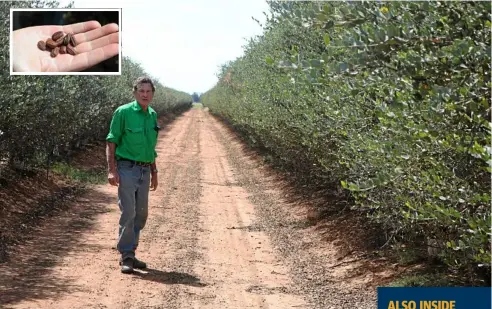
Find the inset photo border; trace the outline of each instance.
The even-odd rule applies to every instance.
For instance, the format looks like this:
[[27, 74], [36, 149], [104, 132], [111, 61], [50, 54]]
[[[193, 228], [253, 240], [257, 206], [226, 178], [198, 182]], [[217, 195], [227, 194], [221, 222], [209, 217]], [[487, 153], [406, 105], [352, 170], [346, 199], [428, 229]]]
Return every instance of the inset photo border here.
[[104, 9], [46, 8], [41, 9], [25, 8], [10, 8], [10, 75], [121, 75], [121, 20], [122, 12], [121, 8]]

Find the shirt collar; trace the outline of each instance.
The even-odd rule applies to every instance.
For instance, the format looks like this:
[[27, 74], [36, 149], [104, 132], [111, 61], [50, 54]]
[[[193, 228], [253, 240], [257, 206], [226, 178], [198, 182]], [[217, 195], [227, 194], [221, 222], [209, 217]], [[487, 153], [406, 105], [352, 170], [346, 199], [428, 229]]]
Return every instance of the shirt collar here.
[[142, 108], [139, 103], [135, 100], [134, 99], [132, 106], [135, 111], [141, 111], [142, 109]]
[[[142, 111], [143, 113], [143, 110], [141, 106], [137, 101], [138, 100], [135, 100], [131, 103], [133, 103], [132, 106], [135, 111]], [[147, 109], [147, 113], [150, 114], [154, 112], [154, 110], [152, 109], [150, 105], [149, 105]]]

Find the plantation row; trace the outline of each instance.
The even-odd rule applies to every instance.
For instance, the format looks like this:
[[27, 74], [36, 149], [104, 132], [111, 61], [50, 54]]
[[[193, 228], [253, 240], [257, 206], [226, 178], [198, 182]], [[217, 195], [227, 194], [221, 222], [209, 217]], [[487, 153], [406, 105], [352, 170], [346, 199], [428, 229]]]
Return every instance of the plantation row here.
[[[0, 104], [0, 159], [11, 165], [26, 167], [41, 164], [59, 157], [66, 157], [75, 148], [88, 142], [104, 139], [107, 133], [112, 114], [117, 106], [133, 101], [132, 84], [137, 77], [147, 73], [129, 58], [122, 58], [122, 76], [10, 76], [8, 71], [9, 65], [9, 8], [14, 7], [53, 7], [57, 3], [35, 2], [0, 2], [1, 21], [5, 21], [1, 27], [0, 66], [4, 69], [0, 78], [0, 90], [2, 97]], [[157, 84], [152, 106], [161, 115], [168, 112], [179, 112], [190, 107], [192, 100], [191, 95]]]
[[273, 154], [277, 163], [296, 172], [303, 182], [328, 191], [341, 186], [355, 201], [353, 209], [366, 215], [389, 231], [388, 240], [406, 244], [407, 248], [427, 248], [428, 243], [433, 245], [443, 261], [452, 268], [464, 271], [490, 264], [490, 159], [490, 56], [491, 4], [487, 2], [372, 2], [270, 2], [270, 11], [263, 35], [249, 42], [242, 57], [222, 67], [219, 84], [201, 96], [201, 101], [215, 114], [227, 120], [248, 137], [249, 141]]

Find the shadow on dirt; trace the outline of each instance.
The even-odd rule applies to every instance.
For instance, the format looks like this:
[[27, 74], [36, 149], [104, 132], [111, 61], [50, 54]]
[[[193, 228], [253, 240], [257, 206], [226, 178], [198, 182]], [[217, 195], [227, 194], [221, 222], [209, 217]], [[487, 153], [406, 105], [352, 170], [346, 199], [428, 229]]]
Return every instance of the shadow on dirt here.
[[68, 252], [72, 251], [76, 254], [80, 251], [98, 251], [102, 249], [98, 246], [85, 244], [81, 242], [79, 235], [86, 233], [94, 227], [96, 215], [111, 211], [110, 207], [104, 205], [113, 205], [114, 196], [106, 195], [92, 189], [88, 189], [85, 194], [91, 198], [77, 198], [69, 209], [58, 212], [59, 217], [50, 218], [44, 225], [30, 228], [30, 234], [25, 236], [23, 243], [18, 245], [9, 256], [7, 263], [0, 264], [0, 271], [2, 279], [0, 281], [0, 305], [12, 305], [23, 300], [56, 299], [65, 293], [72, 293], [77, 291], [78, 287], [72, 284], [71, 279], [61, 279], [55, 274], [63, 271], [63, 265], [57, 264], [61, 257], [66, 256]]
[[176, 272], [167, 272], [155, 269], [148, 268], [140, 271], [136, 269], [133, 274], [144, 280], [146, 280], [164, 284], [180, 284], [187, 285], [195, 287], [204, 287], [208, 285], [199, 281], [200, 279], [192, 275], [186, 273]]

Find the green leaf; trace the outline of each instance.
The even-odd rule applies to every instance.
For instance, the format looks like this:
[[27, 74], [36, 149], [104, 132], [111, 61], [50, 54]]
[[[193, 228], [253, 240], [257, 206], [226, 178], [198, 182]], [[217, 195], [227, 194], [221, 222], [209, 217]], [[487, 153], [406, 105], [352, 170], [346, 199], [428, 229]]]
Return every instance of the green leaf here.
[[326, 22], [328, 20], [328, 16], [326, 14], [322, 13], [321, 13], [317, 15], [317, 19], [320, 21]]
[[413, 210], [417, 210], [413, 207], [412, 207], [409, 201], [406, 201], [405, 203], [405, 207], [406, 206], [411, 209]]
[[269, 56], [267, 56], [265, 60], [267, 64], [272, 65], [274, 62], [274, 60]]
[[324, 41], [326, 45], [330, 45], [330, 36], [327, 34], [325, 34], [324, 37]]

